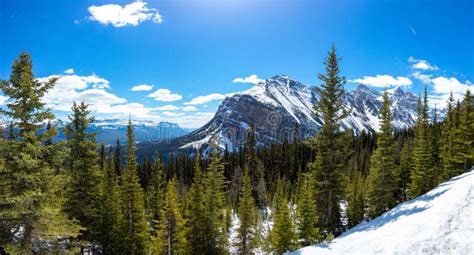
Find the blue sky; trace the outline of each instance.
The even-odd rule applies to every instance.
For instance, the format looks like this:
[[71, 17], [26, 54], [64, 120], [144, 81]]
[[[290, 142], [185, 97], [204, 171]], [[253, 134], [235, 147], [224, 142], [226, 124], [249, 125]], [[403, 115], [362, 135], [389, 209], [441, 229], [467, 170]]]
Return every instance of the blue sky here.
[[[306, 84], [319, 85], [316, 74], [323, 71], [322, 61], [333, 42], [342, 58], [342, 73], [349, 79], [346, 89], [353, 89], [359, 82], [379, 88], [401, 86], [417, 94], [424, 84], [428, 84], [433, 104], [441, 105], [451, 90], [460, 98], [466, 88], [471, 88], [474, 74], [474, 1], [397, 1], [393, 0], [377, 1], [308, 1], [300, 0], [272, 1], [268, 0], [198, 1], [173, 0], [169, 1], [126, 1], [2, 0], [0, 4], [0, 79], [8, 79], [12, 62], [22, 50], [31, 53], [36, 76], [41, 78], [63, 74], [58, 88], [47, 96], [48, 104], [60, 118], [66, 116], [72, 100], [84, 100], [90, 104], [96, 116], [126, 118], [130, 112], [134, 118], [172, 121], [186, 127], [199, 127], [212, 117], [219, 104], [226, 95], [251, 88], [253, 82], [279, 74], [286, 74]], [[147, 85], [138, 87], [142, 91], [132, 91], [132, 86]], [[0, 96], [0, 104], [8, 99]]]

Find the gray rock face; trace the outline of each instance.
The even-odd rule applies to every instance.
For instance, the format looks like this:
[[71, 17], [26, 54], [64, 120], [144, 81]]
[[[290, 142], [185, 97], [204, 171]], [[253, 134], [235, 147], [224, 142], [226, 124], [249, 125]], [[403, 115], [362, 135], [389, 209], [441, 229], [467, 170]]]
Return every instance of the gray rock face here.
[[[221, 148], [226, 147], [230, 150], [240, 147], [244, 143], [246, 135], [251, 124], [255, 124], [257, 128], [257, 139], [260, 144], [267, 144], [291, 138], [297, 133], [303, 138], [314, 135], [322, 125], [322, 119], [315, 114], [313, 106], [319, 99], [319, 95], [315, 87], [305, 85], [286, 76], [279, 75], [268, 79], [250, 89], [227, 98], [221, 103], [213, 119], [203, 127], [180, 138], [174, 145], [181, 149], [190, 149], [198, 147], [212, 140], [216, 141]], [[379, 131], [378, 114], [382, 104], [381, 100], [382, 92], [360, 85], [354, 90], [345, 94], [346, 109], [350, 110], [350, 115], [341, 122], [341, 129], [352, 129], [357, 133], [364, 131]], [[393, 125], [395, 129], [410, 127], [415, 124], [417, 105], [417, 97], [411, 93], [398, 88], [389, 92], [392, 103]]]

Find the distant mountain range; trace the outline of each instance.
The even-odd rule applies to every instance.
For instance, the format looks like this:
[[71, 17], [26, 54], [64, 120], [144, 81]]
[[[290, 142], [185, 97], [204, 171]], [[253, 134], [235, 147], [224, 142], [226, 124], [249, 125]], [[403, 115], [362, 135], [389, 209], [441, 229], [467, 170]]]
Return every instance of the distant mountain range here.
[[[190, 132], [192, 130], [183, 128], [176, 124], [168, 122], [158, 122], [143, 120], [133, 120], [132, 123], [135, 136], [137, 142], [151, 144], [162, 142], [182, 136]], [[98, 119], [90, 125], [88, 129], [89, 132], [97, 132], [96, 139], [98, 143], [103, 143], [107, 145], [115, 145], [117, 139], [120, 139], [123, 146], [126, 142], [126, 135], [128, 120], [118, 119]], [[62, 129], [66, 124], [66, 122], [62, 120], [55, 120], [52, 124], [56, 126], [58, 130], [58, 135], [53, 139], [57, 141], [67, 139]], [[6, 129], [6, 123], [2, 120], [0, 123]]]
[[[202, 127], [188, 134], [164, 143], [154, 144], [142, 144], [140, 148], [146, 152], [155, 149], [165, 152], [170, 152], [178, 150], [191, 151], [213, 140], [222, 148], [232, 150], [243, 145], [247, 133], [252, 122], [256, 125], [258, 142], [263, 145], [281, 141], [290, 137], [294, 134], [295, 126], [299, 126], [299, 133], [302, 138], [314, 135], [322, 126], [322, 119], [316, 115], [312, 106], [319, 101], [320, 96], [315, 87], [303, 84], [287, 76], [279, 75], [270, 78], [256, 85], [250, 89], [227, 98], [222, 102], [213, 118]], [[379, 125], [378, 115], [382, 104], [382, 92], [375, 90], [361, 84], [355, 89], [345, 94], [346, 109], [350, 110], [350, 115], [342, 121], [342, 129], [352, 129], [359, 133], [363, 131], [379, 131]], [[393, 116], [393, 128], [398, 129], [406, 128], [415, 124], [417, 109], [417, 96], [400, 88], [389, 90]]]

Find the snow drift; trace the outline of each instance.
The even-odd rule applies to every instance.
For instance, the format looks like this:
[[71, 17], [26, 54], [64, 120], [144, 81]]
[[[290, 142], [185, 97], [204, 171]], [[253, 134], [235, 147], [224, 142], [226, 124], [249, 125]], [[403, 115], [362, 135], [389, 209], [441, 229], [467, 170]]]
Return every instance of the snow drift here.
[[474, 170], [470, 171], [441, 184], [426, 194], [400, 204], [391, 210], [371, 221], [357, 225], [329, 243], [320, 244], [303, 248], [289, 254], [474, 254]]

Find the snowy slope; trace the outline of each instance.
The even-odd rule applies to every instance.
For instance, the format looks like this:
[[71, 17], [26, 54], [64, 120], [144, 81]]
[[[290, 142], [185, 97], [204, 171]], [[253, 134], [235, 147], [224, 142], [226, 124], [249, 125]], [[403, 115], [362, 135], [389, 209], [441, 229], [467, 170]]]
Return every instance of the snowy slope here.
[[474, 170], [471, 171], [443, 183], [429, 192], [417, 198], [403, 203], [372, 221], [358, 225], [345, 233], [328, 244], [322, 244], [306, 247], [296, 251], [290, 254], [474, 254]]

